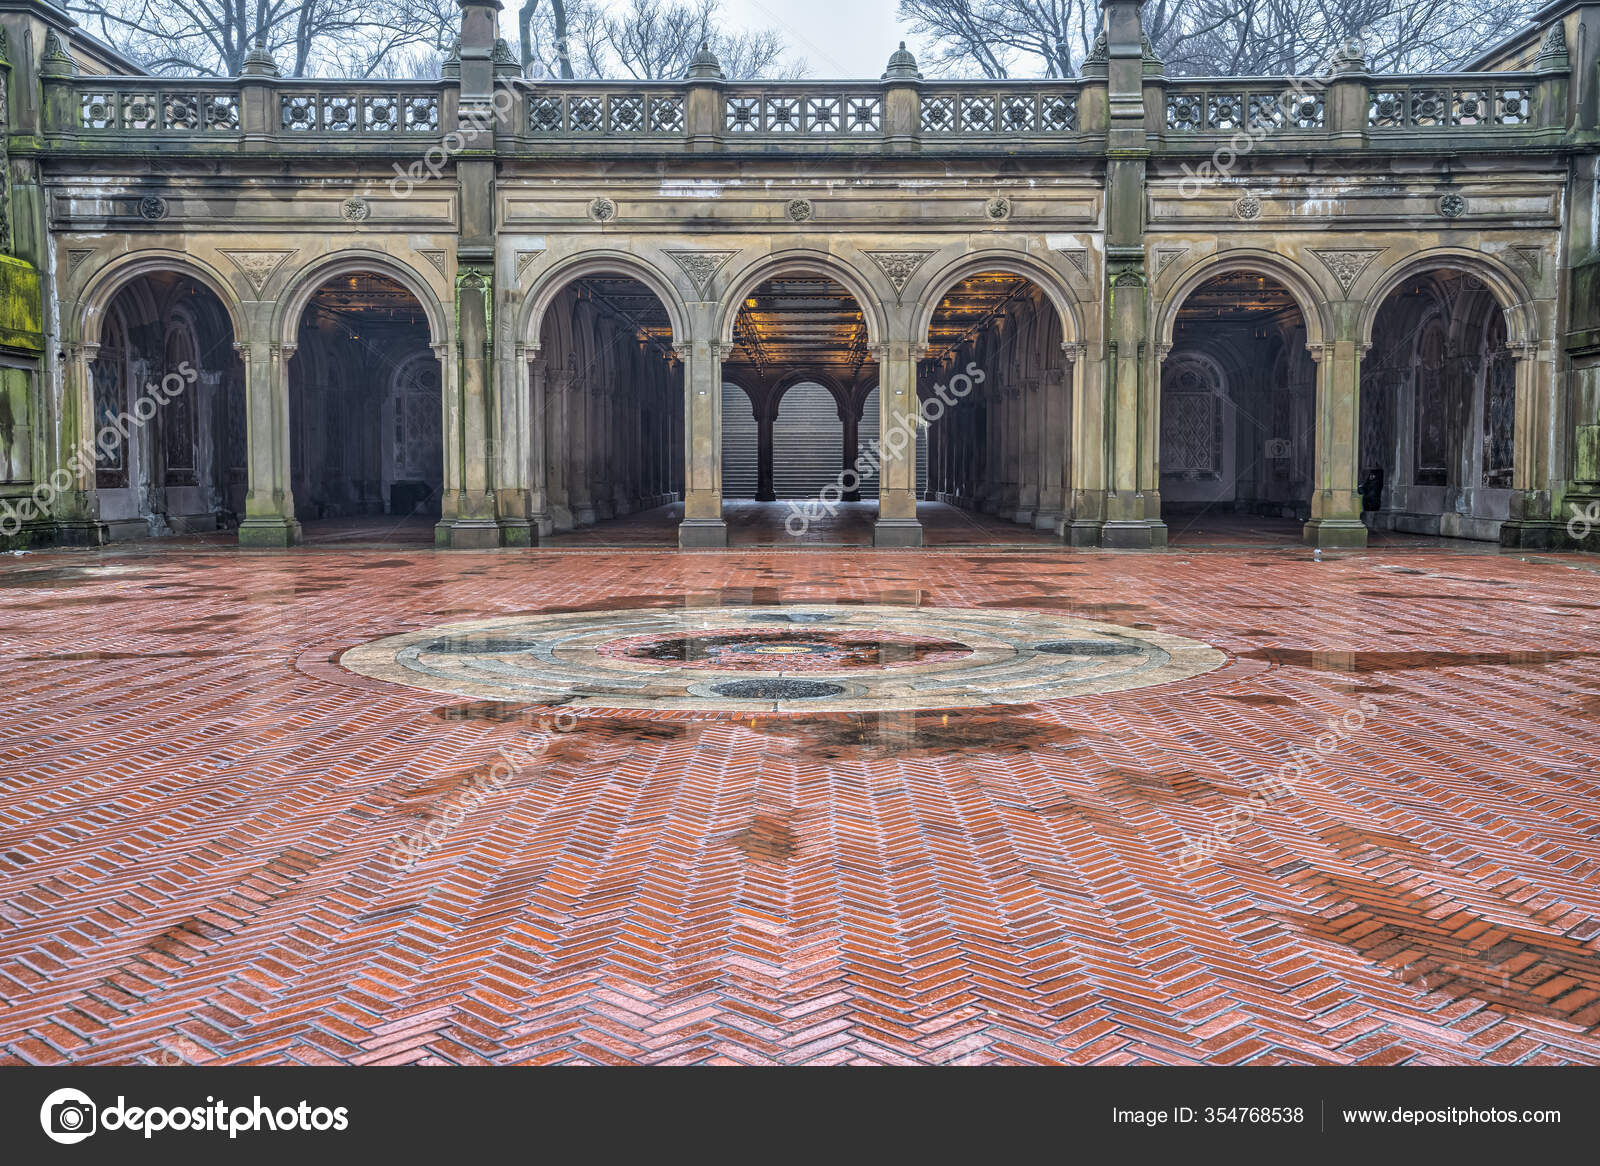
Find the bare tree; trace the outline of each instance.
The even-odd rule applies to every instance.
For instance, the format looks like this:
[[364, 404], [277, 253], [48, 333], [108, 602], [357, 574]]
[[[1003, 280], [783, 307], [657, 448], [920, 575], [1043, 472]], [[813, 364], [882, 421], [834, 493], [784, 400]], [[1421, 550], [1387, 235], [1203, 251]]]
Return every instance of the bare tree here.
[[[536, 75], [649, 79], [674, 79], [682, 76], [702, 43], [706, 43], [730, 78], [802, 76], [804, 62], [785, 62], [786, 46], [780, 35], [772, 30], [732, 31], [723, 29], [718, 0], [631, 0], [606, 5], [595, 0], [561, 0], [560, 4], [532, 4], [523, 40], [524, 70]], [[557, 26], [558, 15], [565, 23], [565, 31]]]
[[[1142, 9], [1145, 31], [1170, 73], [1193, 75], [1283, 75], [1314, 72], [1327, 67], [1342, 46], [1356, 39], [1364, 45], [1368, 66], [1381, 71], [1424, 71], [1454, 67], [1525, 27], [1539, 0], [1518, 0], [1490, 9], [1475, 9], [1468, 20], [1460, 0], [1149, 0]], [[1099, 0], [900, 0], [899, 14], [924, 41], [924, 65], [933, 73], [995, 77], [1030, 76], [1063, 77], [1074, 73], [1091, 50], [1100, 28]]]
[[271, 50], [281, 70], [292, 76], [337, 75], [363, 77], [416, 72], [419, 57], [435, 53], [444, 33], [460, 19], [455, 0], [70, 0], [70, 10], [88, 30], [154, 72], [236, 76], [258, 40]]

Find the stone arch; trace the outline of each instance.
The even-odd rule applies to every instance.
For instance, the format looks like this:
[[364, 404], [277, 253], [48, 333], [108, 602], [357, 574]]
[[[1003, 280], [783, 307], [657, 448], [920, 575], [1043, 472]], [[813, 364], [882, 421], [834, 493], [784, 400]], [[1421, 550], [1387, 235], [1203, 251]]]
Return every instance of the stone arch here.
[[1362, 345], [1370, 344], [1376, 317], [1389, 297], [1410, 279], [1437, 270], [1454, 270], [1475, 276], [1483, 282], [1504, 313], [1508, 346], [1521, 347], [1536, 342], [1538, 332], [1533, 297], [1521, 277], [1492, 255], [1459, 247], [1437, 247], [1414, 253], [1391, 265], [1374, 283], [1363, 305], [1359, 335]]
[[139, 277], [156, 274], [177, 274], [191, 278], [214, 294], [225, 310], [236, 342], [244, 342], [248, 336], [242, 306], [229, 280], [215, 268], [191, 255], [165, 250], [148, 250], [129, 253], [99, 269], [89, 279], [77, 298], [69, 318], [77, 323], [77, 340], [87, 346], [100, 343], [101, 328], [106, 310], [120, 292]]
[[815, 383], [826, 389], [841, 409], [845, 409], [851, 400], [851, 395], [847, 387], [831, 374], [815, 369], [791, 370], [773, 383], [770, 406], [775, 417], [779, 411], [783, 396], [796, 385], [806, 383]]
[[447, 322], [450, 316], [429, 281], [415, 268], [386, 252], [362, 248], [336, 251], [309, 262], [294, 273], [286, 283], [286, 293], [279, 298], [270, 335], [290, 349], [297, 345], [300, 322], [311, 300], [328, 281], [343, 275], [367, 274], [384, 276], [396, 281], [417, 300], [427, 320], [431, 344], [436, 347], [449, 343], [450, 332]]
[[1305, 326], [1307, 347], [1316, 351], [1332, 337], [1332, 324], [1327, 316], [1328, 290], [1302, 266], [1276, 253], [1252, 248], [1227, 251], [1201, 260], [1184, 273], [1157, 309], [1157, 340], [1162, 352], [1170, 350], [1178, 315], [1191, 294], [1210, 279], [1235, 272], [1266, 276], [1281, 284], [1296, 302]]
[[1082, 321], [1078, 317], [1076, 297], [1062, 274], [1031, 255], [997, 248], [965, 253], [935, 269], [915, 285], [917, 309], [913, 322], [912, 337], [919, 342], [925, 341], [939, 305], [948, 291], [963, 279], [986, 272], [999, 271], [1029, 279], [1044, 292], [1046, 297], [1055, 308], [1064, 340], [1069, 343], [1081, 342], [1084, 334]]
[[887, 322], [883, 315], [884, 296], [864, 271], [852, 266], [837, 256], [807, 248], [788, 248], [754, 260], [729, 279], [727, 292], [718, 308], [718, 329], [715, 334], [726, 347], [733, 343], [733, 329], [740, 305], [754, 290], [769, 279], [792, 274], [823, 276], [835, 280], [851, 294], [862, 311], [867, 328], [869, 345], [884, 343], [887, 338]]
[[584, 252], [558, 262], [536, 282], [523, 301], [517, 333], [530, 348], [539, 348], [543, 322], [550, 305], [565, 288], [587, 276], [601, 275], [620, 276], [636, 279], [655, 294], [667, 313], [674, 346], [688, 341], [688, 311], [681, 291], [668, 274], [634, 254], [612, 250], [597, 250]]

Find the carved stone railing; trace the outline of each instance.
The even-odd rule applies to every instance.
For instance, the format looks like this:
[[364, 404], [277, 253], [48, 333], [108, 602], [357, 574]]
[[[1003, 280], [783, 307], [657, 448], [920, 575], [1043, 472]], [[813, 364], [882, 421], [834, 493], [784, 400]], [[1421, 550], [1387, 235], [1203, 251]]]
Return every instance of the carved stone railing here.
[[1169, 81], [1165, 92], [1161, 128], [1170, 133], [1209, 132], [1230, 134], [1245, 128], [1269, 128], [1276, 130], [1322, 131], [1328, 124], [1328, 104], [1325, 88], [1285, 78], [1227, 78], [1196, 81]]
[[1463, 76], [1379, 77], [1369, 78], [1367, 126], [1375, 130], [1420, 130], [1526, 128], [1533, 123], [1537, 77], [1530, 74], [1489, 73]]
[[884, 132], [884, 95], [882, 89], [869, 84], [841, 82], [836, 85], [808, 83], [776, 83], [730, 86], [724, 89], [722, 131], [728, 138], [814, 136], [875, 137]]
[[563, 82], [559, 89], [539, 84], [523, 95], [518, 114], [518, 126], [530, 138], [591, 137], [683, 137], [686, 125], [684, 86], [676, 82], [644, 83], [628, 86], [606, 83]]
[[1551, 87], [1554, 77], [1549, 73], [1489, 73], [1416, 76], [1386, 76], [1352, 72], [1297, 78], [1161, 78], [1152, 86], [1160, 95], [1152, 110], [1158, 132], [1169, 142], [1180, 142], [1187, 136], [1281, 133], [1299, 137], [1355, 134], [1430, 136], [1435, 133], [1522, 132], [1559, 127], [1562, 115]]
[[[538, 81], [501, 77], [493, 120], [501, 153], [559, 154], [574, 149], [618, 158], [635, 152], [858, 151], [984, 154], [1000, 149], [1050, 155], [1069, 139], [1090, 148], [1107, 134], [1106, 80], [936, 81], [898, 76], [880, 81], [731, 82], [704, 77], [658, 82]], [[1542, 144], [1563, 134], [1566, 77], [1556, 70], [1375, 77], [1356, 67], [1314, 78], [1173, 78], [1147, 72], [1144, 82], [1145, 124], [1156, 147], [1180, 154], [1207, 149], [1244, 131], [1259, 140], [1282, 138], [1293, 149], [1346, 148], [1354, 138], [1400, 150], [1481, 135], [1484, 142]], [[137, 152], [136, 139], [158, 137], [165, 151], [213, 152], [233, 141], [248, 151], [341, 143], [340, 152], [386, 151], [438, 139], [459, 127], [455, 81], [354, 82], [250, 75], [233, 80], [73, 75], [46, 78], [46, 133], [57, 147], [98, 153]]]
[[921, 134], [929, 138], [1013, 138], [1021, 136], [1075, 134], [1078, 130], [1079, 86], [1059, 83], [1039, 82], [998, 87], [992, 82], [966, 84], [925, 85], [921, 88], [919, 125]]
[[373, 83], [310, 80], [169, 78], [114, 76], [76, 76], [53, 83], [51, 129], [90, 141], [102, 138], [137, 139], [146, 135], [219, 137], [250, 132], [323, 138], [373, 137], [407, 139], [442, 133], [446, 112], [445, 89], [437, 82], [394, 81]]
[[87, 131], [118, 131], [134, 133], [161, 131], [238, 133], [241, 126], [241, 96], [237, 84], [226, 81], [202, 82], [180, 79], [85, 77], [74, 89], [75, 129]]

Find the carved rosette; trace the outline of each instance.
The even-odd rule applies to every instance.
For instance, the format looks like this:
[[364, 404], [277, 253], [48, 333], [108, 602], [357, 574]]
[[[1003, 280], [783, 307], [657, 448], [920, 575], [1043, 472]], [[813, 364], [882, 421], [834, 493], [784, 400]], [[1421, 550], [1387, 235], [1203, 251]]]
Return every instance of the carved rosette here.
[[1436, 205], [1439, 214], [1443, 217], [1449, 219], [1456, 219], [1466, 212], [1466, 199], [1457, 192], [1449, 192], [1439, 198]]
[[814, 217], [815, 207], [811, 200], [804, 198], [796, 198], [788, 201], [785, 208], [785, 214], [792, 222], [808, 222]]
[[591, 200], [587, 209], [588, 216], [597, 223], [608, 223], [617, 217], [617, 207], [613, 200], [603, 197], [598, 197]]
[[1012, 212], [1012, 205], [1010, 199], [1002, 195], [996, 195], [987, 200], [984, 210], [986, 218], [991, 221], [1004, 221], [1010, 219]]
[[364, 222], [369, 218], [371, 211], [370, 205], [367, 200], [359, 196], [353, 196], [343, 201], [341, 208], [341, 215], [344, 220], [351, 222]]
[[1254, 194], [1247, 192], [1234, 203], [1234, 213], [1239, 220], [1250, 221], [1258, 219], [1262, 212], [1262, 203]]
[[165, 219], [169, 212], [169, 206], [167, 200], [161, 196], [148, 195], [140, 199], [137, 208], [139, 215], [146, 220], [157, 221]]

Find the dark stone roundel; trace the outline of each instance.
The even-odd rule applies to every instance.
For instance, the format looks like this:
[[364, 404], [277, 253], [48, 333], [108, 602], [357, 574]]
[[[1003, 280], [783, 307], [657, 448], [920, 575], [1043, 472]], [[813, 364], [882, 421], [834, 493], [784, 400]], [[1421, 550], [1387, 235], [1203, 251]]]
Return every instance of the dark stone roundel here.
[[758, 700], [810, 700], [844, 695], [847, 690], [841, 685], [819, 682], [784, 679], [732, 680], [714, 685], [710, 689], [718, 695], [735, 699]]

